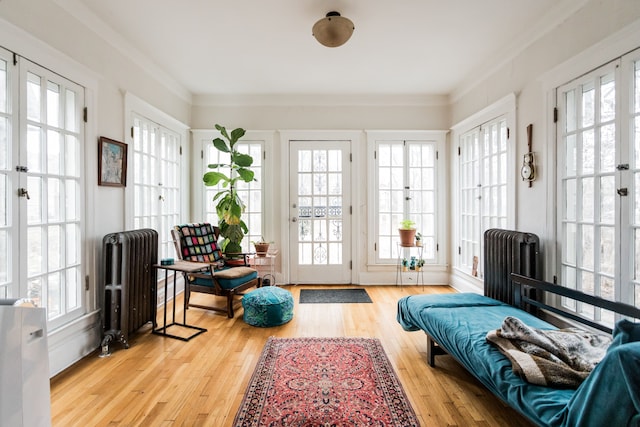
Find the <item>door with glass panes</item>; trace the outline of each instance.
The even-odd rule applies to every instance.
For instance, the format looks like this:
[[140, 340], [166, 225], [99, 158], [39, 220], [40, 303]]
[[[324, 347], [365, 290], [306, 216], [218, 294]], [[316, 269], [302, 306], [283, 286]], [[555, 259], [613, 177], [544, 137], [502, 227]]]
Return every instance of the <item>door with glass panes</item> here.
[[[604, 298], [640, 306], [640, 57], [640, 50], [636, 50], [557, 88], [558, 123], [558, 239], [559, 283], [564, 286]], [[612, 312], [562, 300], [563, 305], [585, 317], [610, 325], [617, 320]]]
[[83, 222], [82, 208], [83, 146], [83, 128], [84, 88], [38, 65], [0, 49], [0, 183], [2, 198], [0, 205], [0, 298], [31, 298], [38, 306], [46, 307], [50, 330], [84, 314], [82, 246]]
[[350, 175], [350, 141], [290, 141], [290, 266], [292, 283], [319, 284], [342, 284], [351, 282], [351, 267]]

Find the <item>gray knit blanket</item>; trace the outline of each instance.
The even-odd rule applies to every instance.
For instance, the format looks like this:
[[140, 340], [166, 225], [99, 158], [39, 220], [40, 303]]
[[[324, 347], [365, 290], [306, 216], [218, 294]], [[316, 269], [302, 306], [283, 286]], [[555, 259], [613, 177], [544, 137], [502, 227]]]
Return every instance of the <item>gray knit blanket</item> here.
[[562, 388], [577, 388], [604, 356], [612, 340], [609, 335], [588, 332], [574, 328], [553, 330], [543, 330], [530, 327], [517, 318], [509, 316], [504, 319], [501, 328], [488, 333], [486, 339], [497, 347], [511, 361], [514, 372], [527, 381], [534, 384]]

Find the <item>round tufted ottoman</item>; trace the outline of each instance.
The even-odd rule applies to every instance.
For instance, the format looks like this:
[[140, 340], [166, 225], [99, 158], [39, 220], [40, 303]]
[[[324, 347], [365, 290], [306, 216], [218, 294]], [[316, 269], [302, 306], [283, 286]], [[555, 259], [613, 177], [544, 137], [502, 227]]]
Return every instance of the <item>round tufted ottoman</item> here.
[[242, 305], [244, 309], [243, 319], [247, 324], [255, 326], [264, 327], [278, 326], [288, 322], [292, 319], [294, 303], [292, 294], [290, 292], [275, 286], [265, 286], [252, 291], [243, 296]]

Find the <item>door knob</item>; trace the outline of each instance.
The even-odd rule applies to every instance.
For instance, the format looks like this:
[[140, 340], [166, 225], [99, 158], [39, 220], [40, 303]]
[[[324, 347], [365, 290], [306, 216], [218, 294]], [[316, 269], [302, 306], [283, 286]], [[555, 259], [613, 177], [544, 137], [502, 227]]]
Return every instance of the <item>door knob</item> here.
[[28, 201], [29, 199], [30, 201], [30, 197], [28, 191], [24, 188], [20, 188], [18, 191], [19, 197], [26, 197]]
[[297, 223], [297, 217], [292, 217], [291, 221], [295, 223], [296, 221]]

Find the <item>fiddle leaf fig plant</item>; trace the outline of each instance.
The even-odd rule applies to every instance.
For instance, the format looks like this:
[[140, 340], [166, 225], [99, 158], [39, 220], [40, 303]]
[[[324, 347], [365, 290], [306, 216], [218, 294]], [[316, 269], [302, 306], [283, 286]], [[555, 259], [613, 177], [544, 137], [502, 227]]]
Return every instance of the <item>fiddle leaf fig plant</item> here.
[[241, 128], [234, 129], [229, 135], [225, 127], [216, 124], [215, 128], [219, 131], [223, 138], [215, 138], [212, 143], [216, 149], [223, 153], [228, 153], [229, 163], [208, 164], [208, 168], [213, 170], [204, 173], [203, 180], [206, 186], [222, 185], [222, 189], [214, 196], [213, 201], [217, 201], [216, 210], [219, 220], [220, 235], [224, 238], [221, 246], [226, 255], [242, 252], [241, 242], [248, 230], [247, 226], [241, 218], [246, 206], [237, 193], [237, 185], [238, 181], [248, 182], [255, 181], [254, 172], [249, 169], [253, 162], [252, 156], [239, 152], [236, 147], [238, 142], [245, 134], [245, 130]]

